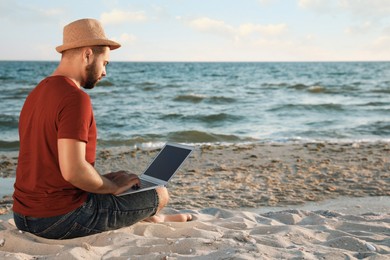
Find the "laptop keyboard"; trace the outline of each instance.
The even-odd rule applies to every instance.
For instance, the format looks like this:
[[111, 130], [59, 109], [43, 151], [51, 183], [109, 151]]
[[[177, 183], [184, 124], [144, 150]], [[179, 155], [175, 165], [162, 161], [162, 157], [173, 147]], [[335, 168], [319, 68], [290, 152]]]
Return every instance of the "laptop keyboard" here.
[[149, 182], [145, 180], [140, 179], [140, 187], [141, 189], [150, 187], [157, 186], [157, 184], [155, 183]]

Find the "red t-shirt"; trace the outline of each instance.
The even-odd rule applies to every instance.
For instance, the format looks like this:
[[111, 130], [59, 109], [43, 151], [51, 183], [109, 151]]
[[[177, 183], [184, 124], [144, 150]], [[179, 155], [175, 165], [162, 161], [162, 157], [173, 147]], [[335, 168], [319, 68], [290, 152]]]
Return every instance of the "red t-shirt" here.
[[88, 193], [76, 187], [64, 180], [59, 166], [57, 140], [61, 138], [75, 139], [86, 142], [86, 160], [93, 165], [95, 160], [96, 150], [96, 125], [89, 96], [69, 79], [62, 76], [53, 76], [45, 79], [29, 94], [21, 111], [19, 122], [19, 128], [20, 146], [15, 186], [13, 211], [26, 216], [37, 217], [50, 217], [65, 214], [81, 206], [86, 200]]

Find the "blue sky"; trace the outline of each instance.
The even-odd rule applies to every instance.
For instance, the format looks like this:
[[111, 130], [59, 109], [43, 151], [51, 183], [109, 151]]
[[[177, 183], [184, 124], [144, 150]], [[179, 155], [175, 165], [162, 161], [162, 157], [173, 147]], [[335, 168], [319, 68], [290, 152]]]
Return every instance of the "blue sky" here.
[[102, 0], [92, 1], [80, 0], [54, 1], [0, 0], [0, 19], [1, 23], [0, 60], [59, 60], [60, 56], [55, 50], [56, 46], [61, 45], [63, 25], [81, 18], [96, 18], [103, 23], [108, 37], [122, 43], [123, 47], [111, 53], [111, 60], [116, 61], [361, 61], [390, 61], [390, 0], [198, 0], [159, 0], [155, 1], [127, 0]]

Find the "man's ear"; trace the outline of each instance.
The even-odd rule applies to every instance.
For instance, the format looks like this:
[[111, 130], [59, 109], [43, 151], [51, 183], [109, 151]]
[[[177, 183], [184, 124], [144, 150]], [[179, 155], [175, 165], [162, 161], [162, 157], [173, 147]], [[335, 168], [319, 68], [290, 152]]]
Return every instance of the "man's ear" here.
[[85, 48], [83, 52], [83, 58], [87, 64], [90, 64], [92, 62], [92, 58], [93, 52], [91, 48]]

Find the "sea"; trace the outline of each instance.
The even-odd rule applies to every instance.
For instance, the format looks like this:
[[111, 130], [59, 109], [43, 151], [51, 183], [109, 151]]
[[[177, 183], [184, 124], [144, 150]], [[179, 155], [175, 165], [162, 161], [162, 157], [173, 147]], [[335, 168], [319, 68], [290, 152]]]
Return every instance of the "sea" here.
[[[158, 146], [167, 141], [196, 144], [221, 144], [285, 142], [343, 142], [390, 141], [390, 62], [131, 62], [111, 62], [107, 68], [107, 75], [94, 89], [85, 90], [91, 97], [98, 129], [98, 145], [102, 147], [128, 146], [137, 147]], [[59, 62], [52, 61], [0, 61], [0, 151], [17, 151], [19, 146], [18, 129], [19, 114], [27, 95], [40, 81], [54, 71]]]

